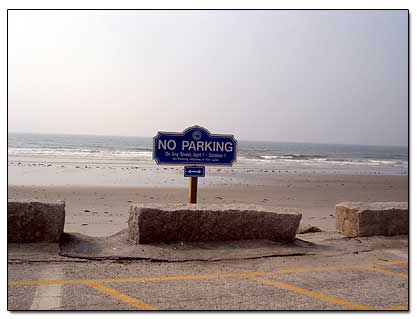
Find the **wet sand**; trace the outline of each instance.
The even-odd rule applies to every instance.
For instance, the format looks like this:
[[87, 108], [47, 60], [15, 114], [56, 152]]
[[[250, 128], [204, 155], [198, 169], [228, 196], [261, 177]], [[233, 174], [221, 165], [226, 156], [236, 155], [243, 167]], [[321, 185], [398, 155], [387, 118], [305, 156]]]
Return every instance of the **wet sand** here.
[[[302, 223], [308, 223], [329, 231], [335, 230], [334, 206], [343, 201], [408, 201], [408, 176], [351, 175], [287, 174], [274, 174], [270, 172], [252, 172], [240, 173], [232, 172], [223, 172], [216, 177], [222, 183], [207, 182], [199, 188], [198, 201], [202, 203], [246, 203], [273, 206], [296, 207], [303, 214]], [[183, 203], [187, 201], [188, 189], [187, 180], [179, 177], [176, 181], [175, 186], [167, 187], [161, 181], [153, 186], [133, 186], [127, 187], [107, 185], [103, 186], [51, 185], [8, 185], [8, 199], [66, 200], [66, 232], [78, 232], [93, 236], [105, 236], [113, 234], [127, 227], [128, 211], [130, 205], [134, 203]], [[40, 184], [42, 180], [32, 182]], [[176, 176], [181, 176], [177, 171]]]

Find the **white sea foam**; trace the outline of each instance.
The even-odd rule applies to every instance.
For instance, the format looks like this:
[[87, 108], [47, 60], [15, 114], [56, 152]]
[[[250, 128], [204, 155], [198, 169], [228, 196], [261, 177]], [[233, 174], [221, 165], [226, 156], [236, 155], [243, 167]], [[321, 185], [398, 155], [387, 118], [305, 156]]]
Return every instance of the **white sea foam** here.
[[107, 150], [74, 149], [62, 148], [58, 149], [44, 148], [8, 148], [8, 156], [32, 156], [43, 157], [41, 156], [50, 157], [79, 158], [89, 158], [112, 159], [133, 159], [137, 158], [142, 159], [152, 159], [152, 151], [129, 151]]
[[357, 159], [350, 159], [342, 160], [338, 159], [318, 158], [313, 157], [311, 158], [300, 156], [299, 158], [295, 158], [290, 156], [274, 156], [264, 155], [257, 158], [250, 158], [242, 156], [237, 158], [239, 162], [257, 164], [274, 164], [278, 165], [282, 164], [289, 165], [293, 164], [296, 165], [308, 165], [322, 167], [327, 167], [332, 166], [336, 167], [359, 166], [378, 166], [401, 167], [408, 168], [408, 161], [371, 160]]
[[259, 156], [263, 159], [269, 160], [278, 158], [278, 156], [270, 155], [266, 155], [262, 156]]

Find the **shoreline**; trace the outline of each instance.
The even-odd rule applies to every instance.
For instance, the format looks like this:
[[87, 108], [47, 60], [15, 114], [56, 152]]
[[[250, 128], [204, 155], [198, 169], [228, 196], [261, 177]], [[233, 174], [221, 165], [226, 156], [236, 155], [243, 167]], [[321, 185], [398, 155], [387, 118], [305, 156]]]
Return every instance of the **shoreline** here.
[[[13, 161], [8, 161], [8, 185], [19, 185], [34, 186], [38, 185], [51, 186], [69, 186], [146, 187], [169, 188], [188, 188], [188, 178], [183, 177], [183, 166], [158, 166], [153, 163], [145, 164], [141, 163], [131, 164], [114, 162], [110, 164], [74, 163], [67, 164], [55, 162]], [[300, 165], [292, 167], [262, 166], [245, 167], [237, 164], [233, 167], [206, 167], [206, 177], [199, 179], [199, 186], [204, 188], [209, 187], [226, 187], [230, 185], [258, 186], [275, 185], [286, 179], [307, 179], [320, 176], [330, 179], [336, 178], [343, 179], [353, 176], [371, 178], [375, 176], [391, 178], [404, 177], [408, 178], [408, 169], [397, 174], [393, 174], [381, 168], [380, 170], [368, 168], [353, 172], [348, 168], [344, 170], [331, 168], [325, 169], [321, 167], [313, 168]]]

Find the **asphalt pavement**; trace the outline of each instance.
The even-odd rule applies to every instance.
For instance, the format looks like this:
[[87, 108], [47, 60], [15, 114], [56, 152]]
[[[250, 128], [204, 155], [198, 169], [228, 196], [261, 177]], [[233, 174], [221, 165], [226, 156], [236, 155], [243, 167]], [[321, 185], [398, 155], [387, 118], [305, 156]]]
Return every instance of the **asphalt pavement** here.
[[406, 235], [383, 241], [378, 247], [367, 251], [356, 251], [323, 256], [317, 255], [286, 256], [214, 261], [156, 262], [141, 260], [90, 260], [59, 257], [59, 245], [29, 245], [9, 246], [8, 284], [8, 310], [218, 310], [363, 310], [391, 310], [406, 311], [408, 307], [408, 243]]

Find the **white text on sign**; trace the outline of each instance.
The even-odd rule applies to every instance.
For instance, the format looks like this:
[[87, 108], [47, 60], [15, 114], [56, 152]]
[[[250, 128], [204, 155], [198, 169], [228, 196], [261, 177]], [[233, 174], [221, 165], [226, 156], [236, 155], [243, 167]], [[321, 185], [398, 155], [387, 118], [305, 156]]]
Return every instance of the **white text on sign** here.
[[[226, 142], [204, 141], [191, 141], [183, 140], [181, 144], [181, 150], [186, 151], [198, 151], [231, 152], [233, 151], [233, 144], [230, 142]], [[175, 140], [158, 140], [158, 150], [171, 150], [171, 151], [176, 149], [177, 145]]]

